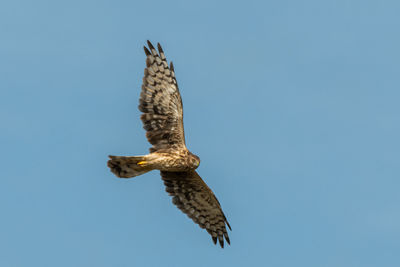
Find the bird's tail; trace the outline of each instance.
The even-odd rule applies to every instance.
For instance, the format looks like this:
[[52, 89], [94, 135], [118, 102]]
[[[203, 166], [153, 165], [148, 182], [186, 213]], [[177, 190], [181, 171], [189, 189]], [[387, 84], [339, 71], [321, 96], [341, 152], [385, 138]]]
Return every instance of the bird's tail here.
[[107, 164], [111, 170], [117, 177], [124, 178], [129, 178], [141, 175], [154, 169], [147, 165], [146, 156], [109, 156], [110, 159]]

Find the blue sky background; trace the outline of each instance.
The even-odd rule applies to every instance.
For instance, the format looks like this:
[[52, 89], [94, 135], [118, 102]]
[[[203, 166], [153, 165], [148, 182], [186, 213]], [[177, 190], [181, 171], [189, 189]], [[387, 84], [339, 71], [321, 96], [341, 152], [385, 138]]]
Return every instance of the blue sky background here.
[[[1, 123], [0, 250], [0, 266], [319, 266], [334, 267], [400, 266], [399, 154], [400, 148], [400, 63], [400, 25], [398, 1], [197, 1], [6, 1], [0, 2], [0, 119]], [[145, 60], [142, 47], [147, 39], [162, 43], [168, 60], [173, 60], [184, 103], [187, 146], [203, 160], [198, 171], [218, 197], [234, 231], [230, 233], [232, 244], [223, 250], [213, 245], [208, 235], [171, 204], [157, 171], [128, 181], [117, 179], [106, 167], [107, 155], [133, 155], [146, 153], [148, 148], [137, 107]]]

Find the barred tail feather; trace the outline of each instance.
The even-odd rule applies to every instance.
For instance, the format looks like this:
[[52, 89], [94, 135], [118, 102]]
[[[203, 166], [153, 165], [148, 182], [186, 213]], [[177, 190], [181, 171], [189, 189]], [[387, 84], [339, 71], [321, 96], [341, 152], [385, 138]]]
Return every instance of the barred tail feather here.
[[129, 178], [141, 175], [152, 170], [152, 168], [146, 165], [146, 156], [113, 156], [109, 156], [110, 159], [107, 164], [111, 170], [117, 177], [124, 178]]

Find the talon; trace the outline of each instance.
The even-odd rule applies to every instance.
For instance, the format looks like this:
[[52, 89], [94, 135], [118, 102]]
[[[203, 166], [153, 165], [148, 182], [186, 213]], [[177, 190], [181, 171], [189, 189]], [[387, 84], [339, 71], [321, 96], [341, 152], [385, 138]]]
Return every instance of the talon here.
[[141, 161], [136, 164], [140, 166], [146, 165], [146, 161]]

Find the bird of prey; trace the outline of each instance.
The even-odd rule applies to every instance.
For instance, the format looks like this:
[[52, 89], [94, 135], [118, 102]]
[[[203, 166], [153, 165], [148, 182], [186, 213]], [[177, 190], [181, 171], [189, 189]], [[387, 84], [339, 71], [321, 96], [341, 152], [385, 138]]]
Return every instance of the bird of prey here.
[[172, 202], [183, 212], [202, 228], [206, 229], [215, 244], [219, 241], [220, 246], [224, 248], [224, 237], [229, 245], [230, 242], [226, 227], [231, 228], [222, 210], [219, 202], [213, 192], [201, 178], [196, 171], [200, 163], [199, 157], [191, 153], [187, 148], [185, 144], [183, 121], [183, 106], [174, 71], [173, 63], [168, 64], [162, 48], [158, 42], [158, 52], [148, 40], [148, 48], [144, 45], [144, 50], [147, 58], [139, 104], [139, 110], [143, 113], [141, 117], [148, 141], [151, 143], [150, 154], [142, 156], [109, 156], [108, 166], [117, 177], [124, 178], [131, 178], [153, 170], [159, 170], [167, 192], [173, 197]]

